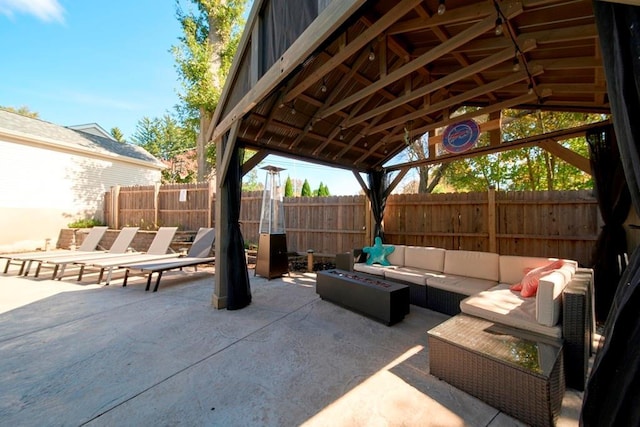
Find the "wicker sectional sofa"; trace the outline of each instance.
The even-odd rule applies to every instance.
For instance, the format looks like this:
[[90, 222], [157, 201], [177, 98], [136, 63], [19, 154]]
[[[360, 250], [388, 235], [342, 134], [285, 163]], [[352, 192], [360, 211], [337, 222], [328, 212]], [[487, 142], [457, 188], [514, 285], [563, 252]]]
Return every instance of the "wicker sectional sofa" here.
[[584, 389], [593, 333], [591, 305], [592, 270], [578, 267], [577, 261], [565, 260], [561, 268], [540, 277], [537, 293], [535, 297], [524, 298], [517, 292], [510, 290], [510, 286], [521, 281], [528, 270], [549, 264], [552, 260], [547, 258], [503, 255], [481, 251], [449, 250], [442, 248], [394, 245], [394, 251], [387, 256], [390, 266], [366, 265], [366, 255], [357, 250], [350, 254], [349, 269], [382, 277], [386, 280], [397, 281], [410, 286], [410, 303], [454, 316], [462, 313], [562, 341], [564, 345], [567, 386], [580, 390]]

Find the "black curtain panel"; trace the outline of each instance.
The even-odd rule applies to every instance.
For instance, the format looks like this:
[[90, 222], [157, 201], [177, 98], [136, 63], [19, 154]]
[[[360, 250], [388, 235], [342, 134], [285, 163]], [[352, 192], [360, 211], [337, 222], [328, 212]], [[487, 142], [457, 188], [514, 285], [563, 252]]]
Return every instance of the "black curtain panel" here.
[[589, 146], [591, 166], [594, 179], [595, 191], [604, 225], [601, 230], [595, 248], [592, 259], [595, 281], [595, 300], [596, 316], [598, 320], [604, 322], [611, 306], [615, 292], [623, 270], [626, 266], [627, 239], [623, 224], [629, 212], [631, 201], [612, 124], [589, 132], [586, 137]]
[[374, 237], [380, 237], [384, 243], [383, 217], [387, 196], [386, 191], [389, 185], [388, 182], [388, 175], [383, 171], [369, 171], [368, 175], [370, 194], [370, 199], [375, 222]]
[[[640, 325], [640, 252], [637, 247], [631, 256], [629, 264], [619, 282], [604, 328], [602, 347], [598, 349], [585, 391], [580, 423], [584, 426], [640, 426]], [[593, 4], [600, 42], [614, 127], [627, 183], [635, 211], [640, 213], [640, 158], [638, 150], [640, 137], [640, 7], [595, 0]]]
[[244, 241], [240, 227], [239, 219], [241, 204], [241, 182], [242, 178], [241, 165], [244, 150], [240, 148], [235, 148], [232, 153], [224, 187], [227, 192], [228, 208], [228, 220], [226, 226], [229, 240], [223, 244], [227, 251], [227, 275], [228, 279], [227, 290], [227, 310], [241, 309], [249, 305], [252, 298], [244, 248]]

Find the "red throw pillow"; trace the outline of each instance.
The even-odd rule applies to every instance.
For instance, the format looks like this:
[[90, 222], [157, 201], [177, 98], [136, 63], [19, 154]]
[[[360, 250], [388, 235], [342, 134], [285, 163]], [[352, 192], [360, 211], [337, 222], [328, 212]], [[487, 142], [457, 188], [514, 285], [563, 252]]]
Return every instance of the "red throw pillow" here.
[[514, 291], [520, 291], [522, 297], [531, 297], [536, 295], [538, 288], [540, 277], [549, 272], [560, 268], [564, 265], [564, 260], [557, 260], [547, 265], [532, 269], [525, 275], [520, 283], [512, 285], [510, 289]]

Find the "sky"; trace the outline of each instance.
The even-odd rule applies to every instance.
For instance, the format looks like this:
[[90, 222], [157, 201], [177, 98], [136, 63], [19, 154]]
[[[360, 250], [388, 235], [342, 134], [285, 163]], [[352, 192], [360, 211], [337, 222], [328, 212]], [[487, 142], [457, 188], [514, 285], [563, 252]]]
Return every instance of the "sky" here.
[[[0, 70], [0, 106], [19, 108], [24, 106], [39, 114], [40, 119], [63, 126], [96, 123], [107, 131], [117, 126], [128, 140], [134, 134], [138, 121], [144, 117], [155, 118], [171, 112], [179, 100], [177, 95], [180, 85], [170, 48], [177, 44], [180, 30], [175, 14], [175, 0], [0, 0], [0, 51], [3, 55]], [[269, 155], [261, 164], [278, 166], [287, 169], [280, 174], [283, 183], [288, 175], [293, 179], [308, 180], [312, 189], [318, 189], [320, 182], [327, 185], [332, 195], [360, 194], [361, 189], [352, 172]], [[259, 182], [265, 182], [264, 171], [258, 170]]]

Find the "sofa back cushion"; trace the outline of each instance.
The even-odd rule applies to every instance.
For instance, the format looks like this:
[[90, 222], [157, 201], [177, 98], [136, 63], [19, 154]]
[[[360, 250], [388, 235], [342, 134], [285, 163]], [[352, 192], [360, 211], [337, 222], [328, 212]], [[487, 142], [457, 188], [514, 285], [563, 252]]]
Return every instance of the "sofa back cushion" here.
[[404, 266], [422, 269], [437, 272], [442, 272], [444, 268], [444, 262], [446, 250], [442, 248], [411, 246], [406, 246], [405, 251]]
[[451, 274], [495, 281], [498, 282], [499, 278], [499, 255], [495, 253], [475, 251], [457, 250], [446, 250], [443, 273], [447, 274]]
[[558, 324], [562, 310], [562, 293], [566, 285], [572, 280], [577, 268], [577, 262], [570, 260], [565, 260], [564, 265], [560, 268], [540, 278], [536, 298], [536, 320], [541, 324], [547, 326], [553, 326]]
[[405, 245], [395, 245], [383, 244], [384, 247], [392, 246], [395, 248], [393, 252], [387, 255], [386, 259], [391, 265], [396, 266], [404, 266], [405, 256]]
[[555, 258], [532, 257], [524, 256], [501, 255], [499, 263], [500, 267], [500, 276], [499, 283], [513, 285], [521, 282], [528, 270], [545, 266], [555, 261]]

